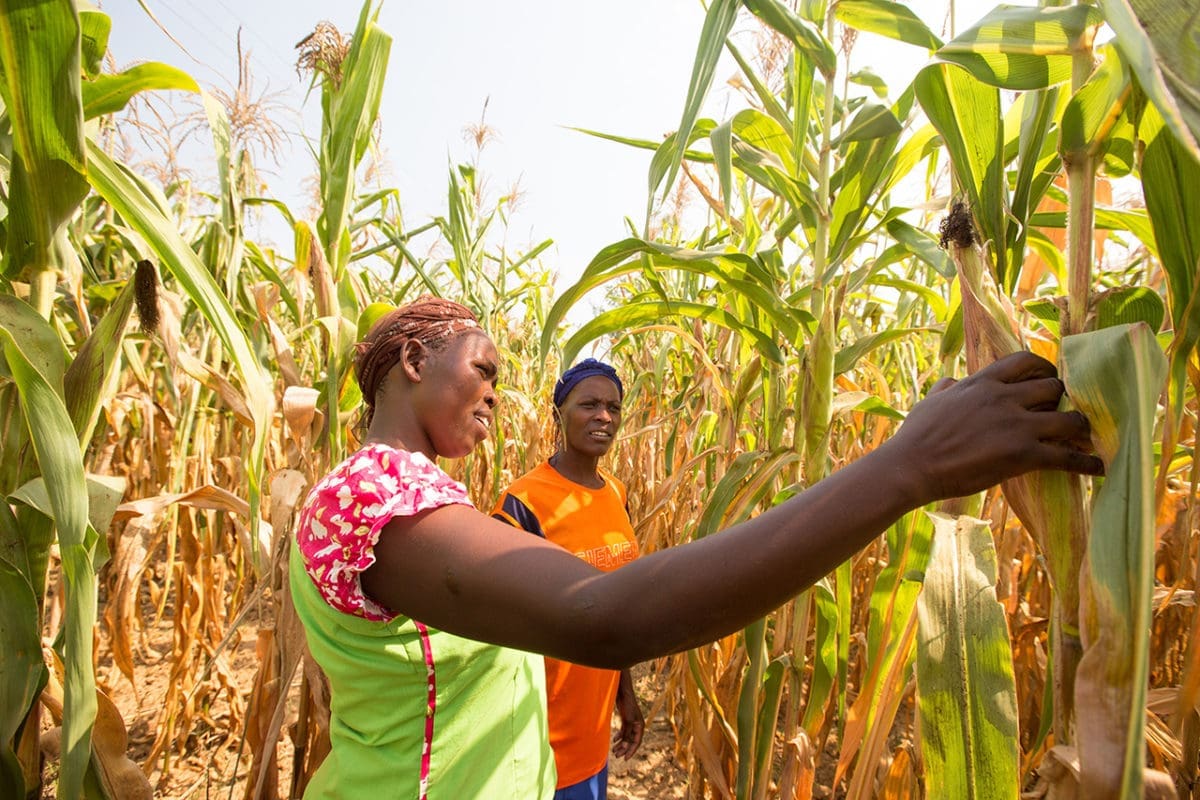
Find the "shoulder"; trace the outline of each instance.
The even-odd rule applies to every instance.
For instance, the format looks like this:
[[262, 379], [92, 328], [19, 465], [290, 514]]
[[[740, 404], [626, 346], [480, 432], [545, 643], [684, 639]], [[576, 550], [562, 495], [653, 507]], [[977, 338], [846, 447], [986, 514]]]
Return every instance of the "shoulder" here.
[[411, 516], [427, 510], [453, 504], [471, 505], [464, 486], [453, 479], [422, 454], [398, 450], [382, 445], [373, 445], [362, 449], [346, 459], [313, 487], [304, 506], [296, 533], [296, 540], [307, 572], [329, 603], [337, 609], [372, 619], [385, 619], [392, 616], [365, 597], [359, 584], [359, 575], [375, 562], [374, 549], [383, 526], [396, 516]]
[[610, 472], [602, 467], [598, 470], [606, 482], [616, 490], [623, 503], [627, 501], [627, 490], [623, 482]]

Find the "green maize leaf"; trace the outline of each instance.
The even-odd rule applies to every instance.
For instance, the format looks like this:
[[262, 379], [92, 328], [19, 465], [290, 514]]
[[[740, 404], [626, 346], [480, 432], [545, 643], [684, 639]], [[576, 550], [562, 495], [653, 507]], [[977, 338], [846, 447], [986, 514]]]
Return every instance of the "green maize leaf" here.
[[84, 119], [90, 119], [122, 110], [137, 93], [152, 90], [180, 90], [199, 94], [201, 90], [193, 78], [181, 70], [165, 64], [151, 62], [137, 65], [116, 74], [102, 74], [82, 84], [82, 99]]
[[829, 260], [831, 268], [837, 265], [854, 250], [852, 242], [862, 231], [863, 226], [871, 217], [872, 210], [882, 197], [879, 190], [889, 176], [889, 161], [895, 150], [900, 134], [896, 132], [882, 137], [850, 143], [843, 162], [832, 182], [839, 189], [831, 210]]
[[1116, 34], [1115, 45], [1122, 53], [1126, 63], [1174, 136], [1194, 159], [1200, 159], [1200, 63], [1196, 56], [1196, 41], [1200, 31], [1200, 17], [1195, 12], [1195, 0], [1098, 0], [1106, 21]]
[[1133, 87], [1126, 69], [1117, 49], [1110, 45], [1099, 49], [1102, 59], [1100, 65], [1070, 100], [1063, 114], [1059, 132], [1059, 153], [1068, 154], [1098, 156], [1105, 151], [1108, 138], [1120, 119], [1126, 103], [1131, 95]]
[[1145, 757], [1146, 694], [1149, 678], [1149, 632], [1153, 614], [1155, 516], [1152, 445], [1157, 404], [1166, 373], [1166, 360], [1150, 328], [1140, 323], [1066, 337], [1063, 342], [1063, 379], [1072, 401], [1089, 419], [1096, 452], [1105, 461], [1106, 475], [1093, 500], [1092, 532], [1087, 547], [1080, 615], [1084, 652], [1076, 676], [1077, 743], [1081, 760], [1082, 797], [1142, 798]]
[[[18, 388], [30, 435], [54, 514], [66, 587], [65, 642], [66, 690], [58, 796], [65, 799], [79, 797], [90, 754], [90, 735], [96, 712], [95, 684], [92, 669], [92, 639], [96, 616], [96, 576], [94, 564], [98, 536], [88, 523], [87, 490], [80, 447], [61, 393], [31, 361], [16, 330], [0, 326], [0, 337], [11, 374]], [[21, 302], [15, 298], [4, 296], [0, 301]]]
[[826, 77], [832, 76], [836, 70], [836, 55], [832, 46], [814, 23], [797, 15], [787, 6], [778, 0], [744, 0], [744, 4], [750, 11], [767, 25], [791, 41], [797, 50], [797, 56], [803, 55], [806, 61], [810, 62]]
[[[23, 773], [19, 762], [10, 744], [41, 690], [46, 674], [42, 656], [39, 626], [40, 615], [36, 595], [26, 575], [6, 560], [0, 559], [0, 643], [0, 673], [5, 676], [0, 686], [0, 795], [16, 798], [25, 796]], [[10, 511], [6, 506], [0, 514], [5, 513], [15, 523]]]
[[33, 362], [38, 364], [42, 373], [52, 385], [61, 385], [67, 368], [69, 355], [59, 335], [42, 316], [27, 303], [11, 294], [2, 294], [0, 298], [0, 327], [11, 332], [11, 336], [21, 343], [21, 349], [28, 354]]
[[763, 356], [776, 363], [782, 364], [784, 360], [782, 353], [772, 337], [773, 331], [765, 331], [745, 323], [727, 311], [706, 304], [678, 301], [648, 301], [621, 306], [602, 313], [586, 323], [562, 345], [562, 363], [572, 363], [584, 346], [603, 336], [641, 325], [654, 324], [667, 317], [675, 316], [709, 321], [746, 337]]
[[[1145, 211], [1097, 207], [1095, 211], [1095, 229], [1128, 232], [1136, 237], [1158, 257], [1159, 253], [1154, 227], [1149, 215]], [[1034, 213], [1030, 218], [1030, 225], [1037, 227], [1054, 228], [1064, 228], [1066, 221], [1066, 211], [1049, 211]], [[1143, 191], [1149, 188], [1143, 180]], [[1052, 188], [1050, 194], [1059, 196]], [[1065, 194], [1058, 198], [1065, 199]]]
[[832, 406], [836, 341], [836, 321], [833, 301], [827, 290], [821, 317], [805, 351], [803, 375], [801, 382], [801, 421], [805, 449], [804, 478], [810, 485], [824, 478], [828, 471], [828, 448]]
[[742, 677], [736, 716], [738, 739], [738, 761], [734, 797], [738, 800], [750, 800], [752, 788], [752, 780], [757, 771], [755, 758], [761, 690], [766, 667], [765, 640], [765, 620], [760, 619], [746, 627], [743, 634], [747, 665]]
[[1005, 614], [995, 595], [995, 550], [988, 522], [931, 512], [935, 530], [933, 551], [917, 606], [919, 618], [916, 665], [921, 745], [929, 797], [1010, 800], [1020, 795], [1016, 691]]
[[858, 30], [872, 33], [933, 51], [941, 47], [943, 43], [913, 11], [903, 4], [889, 0], [839, 0], [835, 6], [836, 17], [842, 23]]
[[791, 178], [797, 176], [797, 167], [791, 148], [791, 141], [787, 131], [773, 118], [754, 109], [745, 109], [734, 116], [732, 122], [732, 132], [740, 140], [759, 150], [769, 152], [778, 158], [780, 166]]
[[[99, 532], [107, 531], [118, 507], [121, 503], [127, 487], [126, 479], [116, 476], [93, 474], [86, 474], [86, 488], [88, 500], [88, 520], [92, 528]], [[53, 519], [54, 511], [44, 477], [33, 478], [10, 496], [11, 500], [21, 502]], [[101, 539], [97, 544], [101, 549], [96, 552], [104, 555], [105, 541]], [[95, 564], [98, 570], [102, 562]]]
[[871, 89], [877, 98], [881, 99], [886, 99], [888, 95], [887, 83], [880, 77], [868, 69], [863, 69], [851, 73], [848, 77], [849, 82], [853, 84], [866, 87]]
[[1161, 296], [1155, 291], [1147, 287], [1125, 287], [1107, 292], [1097, 300], [1097, 328], [1106, 328], [1119, 325], [1143, 322], [1156, 332], [1160, 330], [1165, 317], [1166, 310]]
[[1060, 327], [1060, 312], [1059, 305], [1049, 298], [1036, 298], [1024, 302], [1021, 307], [1033, 317], [1040, 321], [1046, 329], [1057, 337]]
[[823, 579], [812, 587], [811, 593], [816, 611], [813, 670], [807, 693], [807, 702], [801, 726], [811, 737], [815, 737], [825, 718], [825, 710], [833, 690], [838, 668], [837, 634], [838, 626], [838, 610], [833, 591], [827, 579]]
[[930, 516], [919, 509], [907, 514], [891, 526], [885, 534], [889, 557], [887, 564], [876, 578], [871, 597], [867, 633], [867, 663], [875, 663], [883, 654], [886, 647], [893, 645], [902, 631], [909, 612], [915, 606], [931, 554], [934, 528]]
[[[710, 493], [693, 535], [693, 539], [701, 539], [733, 523], [725, 523], [730, 509], [747, 478], [754, 470], [757, 463], [769, 455], [763, 451], [750, 451], [738, 455], [727, 468], [725, 473]], [[563, 363], [569, 362], [565, 358]]]
[[1153, 108], [1147, 108], [1142, 119], [1141, 134], [1147, 143], [1142, 161], [1142, 187], [1158, 253], [1166, 278], [1169, 305], [1175, 336], [1171, 349], [1172, 361], [1172, 412], [1177, 420], [1182, 412], [1186, 382], [1186, 363], [1200, 341], [1200, 294], [1197, 289], [1200, 260], [1200, 231], [1195, 223], [1200, 217], [1200, 194], [1195, 190], [1200, 183], [1200, 163], [1180, 141], [1169, 133], [1160, 116]]
[[[662, 141], [628, 137], [577, 127], [568, 127], [568, 129], [597, 138], [658, 153], [673, 135]], [[684, 156], [687, 160], [702, 163], [710, 163], [714, 160], [712, 155], [701, 150], [685, 150]], [[689, 144], [695, 141], [701, 137], [697, 136], [691, 139]], [[705, 128], [710, 132], [715, 126]]]
[[955, 267], [946, 254], [938, 245], [937, 239], [930, 234], [900, 219], [895, 219], [888, 222], [887, 231], [896, 241], [904, 245], [908, 252], [930, 266], [945, 278], [955, 277]]
[[126, 282], [126, 286], [110, 306], [101, 320], [79, 350], [63, 378], [64, 390], [75, 431], [82, 446], [88, 442], [100, 413], [102, 402], [101, 392], [120, 365], [120, 350], [139, 284], [144, 292], [148, 291], [146, 281], [156, 282], [153, 267], [143, 259], [136, 268], [137, 272]]
[[389, 303], [377, 302], [369, 304], [359, 315], [357, 326], [357, 340], [361, 341], [365, 339], [370, 330], [378, 320], [395, 309], [397, 307]]
[[891, 109], [884, 105], [870, 103], [863, 106], [855, 115], [848, 126], [834, 139], [832, 146], [836, 148], [847, 142], [864, 141], [897, 135], [903, 130], [903, 126]]
[[[867, 284], [888, 287], [919, 296], [934, 314], [939, 321], [944, 321], [949, 310], [946, 301], [939, 292], [919, 282], [884, 274], [874, 274], [868, 279]], [[945, 258], [945, 251], [937, 250], [941, 255]]]
[[106, 14], [98, 10], [81, 8], [79, 12], [81, 35], [81, 62], [86, 79], [94, 79], [101, 72], [108, 45], [112, 25], [111, 18]]
[[946, 146], [954, 169], [956, 181], [966, 196], [985, 242], [1000, 243], [1006, 241], [1004, 233], [1007, 189], [1002, 161], [1003, 130], [998, 91], [976, 80], [964, 70], [945, 64], [935, 64], [921, 70], [914, 82], [918, 99]]
[[770, 784], [770, 772], [773, 765], [773, 737], [777, 724], [783, 688], [786, 684], [785, 678], [791, 667], [791, 659], [785, 655], [773, 660], [768, 666], [762, 682], [761, 697], [761, 706], [759, 710], [755, 735], [753, 797], [757, 800], [767, 797]]
[[47, 0], [35, 3], [0, 0], [0, 91], [12, 132], [12, 160], [9, 173], [4, 274], [15, 278], [27, 268], [41, 271], [55, 265], [54, 241], [60, 228], [69, 220], [87, 192], [80, 89], [80, 25], [73, 0]]
[[710, 135], [710, 144], [717, 171], [722, 201], [727, 217], [730, 213], [730, 207], [732, 200], [733, 187], [732, 160], [732, 128], [733, 120], [731, 119], [713, 129]]
[[368, 148], [378, 115], [392, 42], [392, 38], [376, 24], [380, 7], [373, 2], [365, 2], [351, 42], [351, 47], [342, 65], [340, 79], [324, 81], [322, 88], [323, 127], [320, 146], [320, 188], [322, 207], [317, 226], [335, 282], [341, 281], [349, 256], [350, 246], [347, 228], [350, 210], [354, 205], [357, 168]]
[[960, 302], [955, 305], [948, 321], [939, 346], [939, 359], [945, 361], [950, 358], [956, 357], [965, 345], [964, 318], [963, 306]]
[[838, 351], [834, 361], [834, 374], [840, 375], [852, 369], [863, 356], [885, 345], [920, 332], [931, 330], [927, 327], [911, 327], [890, 329], [867, 335]]
[[810, 313], [790, 305], [779, 296], [774, 278], [759, 261], [745, 254], [695, 250], [648, 242], [633, 237], [604, 247], [584, 270], [577, 282], [563, 292], [548, 313], [543, 328], [540, 350], [543, 362], [548, 355], [567, 312], [592, 290], [620, 276], [639, 272], [644, 268], [638, 256], [649, 255], [655, 268], [667, 267], [709, 276], [723, 285], [747, 296], [789, 342], [795, 342], [799, 326], [816, 322]]
[[763, 81], [752, 66], [742, 55], [740, 51], [730, 40], [726, 38], [725, 47], [738, 65], [744, 78], [749, 82], [754, 91], [757, 98], [769, 115], [778, 122], [786, 127], [790, 127], [791, 123], [788, 113], [780, 103], [779, 99]]
[[7, 676], [0, 691], [0, 789], [5, 797], [24, 797], [23, 772], [10, 744], [44, 684], [47, 673], [42, 657], [39, 627], [40, 614], [38, 594], [32, 585], [24, 538], [28, 531], [23, 528], [8, 503], [0, 503], [0, 641], [5, 645], [0, 650], [0, 674]]
[[1012, 90], [1029, 90], [1040, 89], [1070, 80], [1073, 54], [1082, 46], [1086, 31], [1104, 21], [1097, 9], [1089, 4], [1063, 7], [1028, 7], [1001, 4], [973, 26], [940, 48], [936, 54], [939, 59], [962, 66], [979, 80], [995, 87]]
[[650, 203], [666, 177], [665, 191], [671, 190], [687, 147], [691, 142], [693, 129], [704, 100], [711, 86], [724, 43], [734, 24], [740, 4], [739, 0], [714, 0], [709, 6], [701, 32], [684, 108], [677, 132], [658, 149], [650, 167], [649, 178]]
[[1018, 165], [1013, 183], [1011, 215], [1022, 224], [1009, 226], [1007, 234], [1007, 257], [998, 264], [998, 282], [1009, 295], [1017, 286], [1026, 255], [1026, 249], [1030, 231], [1027, 221], [1061, 170], [1061, 159], [1049, 133], [1055, 120], [1061, 117], [1061, 105], [1065, 103], [1067, 93], [1055, 87], [1043, 91], [1020, 94], [1006, 119], [1006, 126], [1010, 116], [1016, 115], [1020, 122], [1018, 129], [1017, 148]]

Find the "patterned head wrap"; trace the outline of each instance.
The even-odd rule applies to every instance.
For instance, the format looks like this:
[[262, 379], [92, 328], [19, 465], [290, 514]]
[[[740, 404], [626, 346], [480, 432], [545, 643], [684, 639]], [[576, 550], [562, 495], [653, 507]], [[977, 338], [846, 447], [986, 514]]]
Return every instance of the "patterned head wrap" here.
[[623, 385], [614, 368], [606, 363], [590, 357], [578, 363], [565, 371], [555, 385], [553, 396], [553, 404], [560, 408], [573, 388], [584, 379], [595, 376], [603, 376], [612, 381], [617, 387], [619, 399], [623, 399]]
[[428, 295], [424, 295], [413, 302], [387, 313], [374, 324], [364, 339], [355, 345], [355, 374], [367, 407], [366, 416], [368, 424], [373, 414], [376, 395], [384, 377], [400, 358], [403, 346], [408, 340], [415, 339], [434, 351], [439, 350], [455, 336], [464, 331], [481, 328], [476, 316], [466, 307], [454, 302]]

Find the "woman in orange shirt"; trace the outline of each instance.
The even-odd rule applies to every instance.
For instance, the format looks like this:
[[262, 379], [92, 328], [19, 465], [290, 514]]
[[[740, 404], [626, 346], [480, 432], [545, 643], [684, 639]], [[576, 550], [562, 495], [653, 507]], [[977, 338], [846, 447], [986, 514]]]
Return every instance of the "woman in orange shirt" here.
[[[611, 571], [637, 558], [638, 550], [627, 508], [625, 486], [598, 464], [611, 447], [621, 423], [623, 386], [614, 368], [594, 359], [587, 359], [566, 371], [555, 386], [554, 414], [561, 431], [560, 446], [550, 458], [514, 482], [500, 497], [492, 513], [495, 517], [553, 542], [602, 571]], [[613, 740], [613, 754], [627, 759], [640, 745], [645, 723], [634, 693], [629, 670], [596, 669], [547, 657], [545, 661], [549, 735], [558, 773], [555, 800], [605, 800], [611, 720], [614, 707], [622, 723]]]

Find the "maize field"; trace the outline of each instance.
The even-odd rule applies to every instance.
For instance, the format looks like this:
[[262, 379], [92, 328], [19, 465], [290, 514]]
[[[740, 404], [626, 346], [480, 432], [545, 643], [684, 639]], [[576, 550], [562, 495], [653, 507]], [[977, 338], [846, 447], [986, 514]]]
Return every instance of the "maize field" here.
[[[596, 351], [627, 375], [624, 430], [606, 466], [624, 481], [643, 553], [700, 538], [764, 511], [880, 445], [939, 378], [964, 376], [1017, 349], [1029, 349], [1059, 364], [1072, 405], [1088, 414], [1105, 478], [1038, 473], [909, 514], [811, 589], [734, 636], [645, 666], [647, 716], [670, 726], [679, 797], [748, 800], [827, 798], [1195, 798], [1200, 767], [1200, 640], [1195, 596], [1200, 569], [1196, 442], [1200, 361], [1200, 21], [1193, 0], [1116, 0], [997, 7], [948, 31], [892, 0], [707, 0], [688, 91], [669, 137], [578, 131], [646, 154], [649, 192], [624, 238], [601, 249], [572, 284], [556, 284], [547, 242], [514, 251], [503, 243], [512, 197], [490, 198], [478, 160], [449, 169], [444, 215], [412, 222], [372, 169], [392, 35], [379, 25], [379, 2], [365, 0], [353, 32], [318, 24], [295, 54], [321, 110], [312, 210], [271, 199], [254, 160], [279, 135], [251, 93], [210, 91], [180, 68], [149, 61], [118, 71], [105, 56], [115, 18], [82, 0], [0, 2], [0, 447], [0, 796], [7, 798], [297, 798], [328, 749], [329, 697], [287, 595], [286, 543], [309, 485], [357, 446], [360, 395], [351, 370], [352, 345], [384, 311], [428, 292], [463, 302], [477, 312], [502, 355], [501, 399], [493, 437], [465, 460], [444, 465], [488, 509], [501, 488], [551, 453], [550, 393], [560, 368]], [[166, 90], [195, 97], [219, 188], [202, 192], [182, 171], [139, 169], [127, 135]], [[909, 86], [847, 66], [861, 34], [886, 37], [929, 54]], [[723, 57], [743, 106], [724, 119], [702, 116]], [[247, 232], [252, 214], [280, 218], [291, 239], [256, 242]], [[147, 705], [138, 698], [154, 675], [164, 689]], [[731, 36], [735, 28], [757, 30], [754, 48]], [[575, 324], [572, 310], [599, 308]]]

